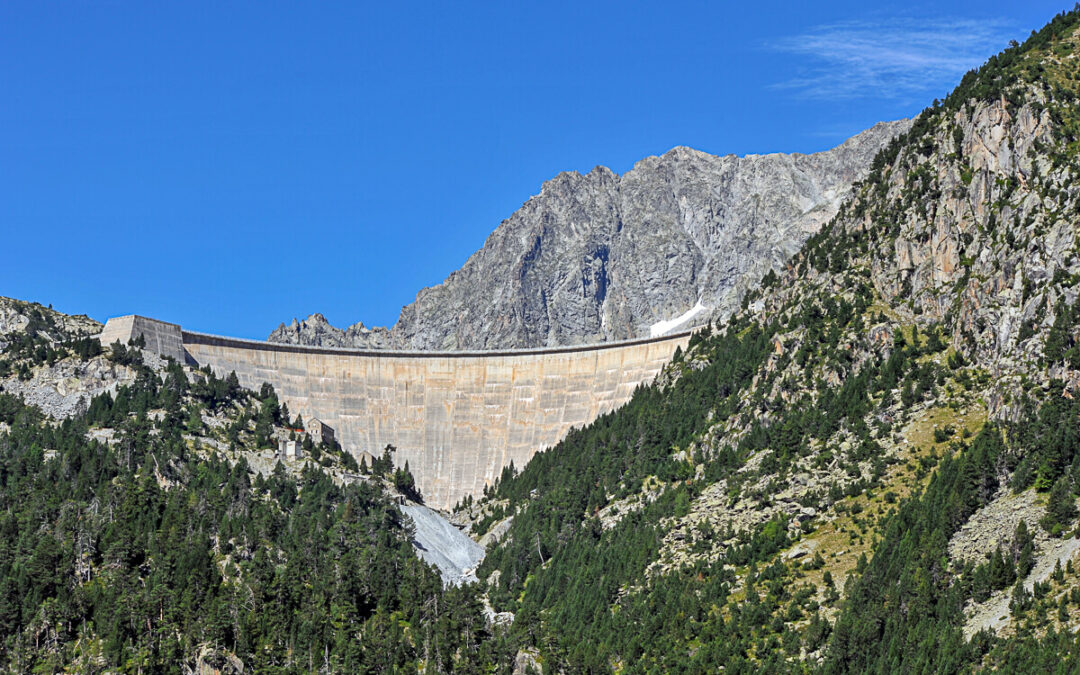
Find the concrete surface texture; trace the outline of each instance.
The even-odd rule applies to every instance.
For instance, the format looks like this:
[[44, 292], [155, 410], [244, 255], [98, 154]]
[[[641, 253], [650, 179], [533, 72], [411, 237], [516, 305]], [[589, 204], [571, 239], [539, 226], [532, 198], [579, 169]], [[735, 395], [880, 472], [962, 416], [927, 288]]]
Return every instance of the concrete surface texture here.
[[209, 366], [221, 377], [234, 370], [243, 386], [256, 389], [264, 382], [271, 383], [292, 414], [317, 417], [336, 430], [339, 443], [358, 458], [363, 451], [378, 456], [389, 443], [396, 447], [395, 464], [408, 464], [429, 507], [449, 508], [466, 495], [479, 495], [511, 461], [520, 469], [536, 452], [556, 444], [572, 427], [584, 425], [628, 401], [637, 385], [651, 381], [679, 346], [686, 348], [690, 334], [590, 346], [491, 352], [403, 352], [346, 350], [260, 342], [182, 331], [183, 345], [189, 362]]
[[136, 315], [128, 315], [109, 319], [98, 338], [104, 347], [117, 341], [125, 345], [132, 339], [142, 336], [146, 341], [145, 349], [163, 356], [171, 357], [183, 364], [185, 358], [180, 325], [169, 323]]

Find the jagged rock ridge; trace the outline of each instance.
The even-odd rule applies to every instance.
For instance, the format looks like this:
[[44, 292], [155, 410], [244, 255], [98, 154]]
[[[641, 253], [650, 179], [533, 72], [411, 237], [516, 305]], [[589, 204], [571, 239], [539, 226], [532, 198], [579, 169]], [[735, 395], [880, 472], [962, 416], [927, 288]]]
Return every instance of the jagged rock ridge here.
[[329, 347], [368, 347], [382, 349], [390, 349], [396, 346], [389, 330], [383, 327], [368, 329], [360, 322], [343, 330], [330, 324], [322, 313], [313, 313], [307, 319], [301, 320], [294, 319], [289, 325], [282, 324], [267, 338], [273, 342]]
[[640, 337], [694, 325], [710, 317], [725, 316], [736, 308], [746, 288], [754, 285], [769, 269], [777, 269], [835, 214], [853, 182], [864, 176], [874, 155], [911, 122], [880, 123], [831, 150], [822, 153], [714, 156], [682, 146], [639, 162], [622, 177], [600, 166], [585, 175], [567, 171], [555, 177], [489, 236], [483, 247], [440, 285], [421, 290], [391, 329], [369, 329], [359, 323], [343, 331], [330, 325], [320, 313], [280, 327], [269, 336], [270, 341], [313, 345], [436, 350], [506, 348], [567, 345]]

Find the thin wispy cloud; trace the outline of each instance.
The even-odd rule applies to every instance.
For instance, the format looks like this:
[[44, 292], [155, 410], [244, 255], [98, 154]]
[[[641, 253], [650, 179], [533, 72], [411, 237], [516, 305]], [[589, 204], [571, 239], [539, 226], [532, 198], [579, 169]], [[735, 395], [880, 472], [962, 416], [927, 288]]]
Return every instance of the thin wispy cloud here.
[[791, 78], [774, 86], [811, 98], [850, 98], [873, 97], [900, 98], [951, 88], [965, 72], [981, 64], [991, 55], [1006, 47], [1010, 34], [1006, 22], [957, 19], [916, 20], [908, 18], [878, 21], [857, 21], [821, 26], [800, 35], [777, 40], [769, 45], [770, 49], [800, 56]]

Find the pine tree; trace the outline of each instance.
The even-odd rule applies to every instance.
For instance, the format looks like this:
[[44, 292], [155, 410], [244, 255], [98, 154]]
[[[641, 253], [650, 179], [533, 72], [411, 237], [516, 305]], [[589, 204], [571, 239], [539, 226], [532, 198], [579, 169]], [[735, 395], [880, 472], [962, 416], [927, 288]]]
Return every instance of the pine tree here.
[[1070, 476], [1062, 475], [1054, 484], [1048, 499], [1046, 515], [1041, 522], [1044, 528], [1054, 536], [1058, 536], [1073, 520], [1077, 516], [1077, 511]]

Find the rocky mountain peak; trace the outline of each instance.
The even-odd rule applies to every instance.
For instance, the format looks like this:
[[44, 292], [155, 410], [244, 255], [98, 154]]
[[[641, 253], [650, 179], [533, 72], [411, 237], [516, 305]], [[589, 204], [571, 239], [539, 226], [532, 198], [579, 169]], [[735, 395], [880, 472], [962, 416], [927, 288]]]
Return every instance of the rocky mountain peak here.
[[486, 239], [484, 246], [441, 284], [421, 290], [393, 327], [369, 329], [359, 323], [345, 330], [332, 327], [320, 314], [275, 330], [270, 341], [334, 346], [436, 350], [511, 348], [578, 344], [654, 335], [689, 327], [713, 317], [726, 316], [766, 271], [777, 269], [836, 212], [854, 182], [867, 174], [873, 156], [912, 123], [905, 120], [880, 123], [828, 151], [813, 154], [713, 155], [683, 145], [642, 160], [622, 176], [601, 165], [584, 174], [571, 170], [555, 176]]
[[269, 341], [282, 343], [341, 348], [360, 346], [379, 348], [391, 348], [392, 346], [387, 329], [381, 328], [367, 329], [362, 322], [343, 330], [332, 325], [323, 314], [316, 312], [301, 320], [295, 318], [287, 325], [283, 323], [270, 335]]

